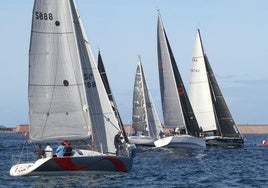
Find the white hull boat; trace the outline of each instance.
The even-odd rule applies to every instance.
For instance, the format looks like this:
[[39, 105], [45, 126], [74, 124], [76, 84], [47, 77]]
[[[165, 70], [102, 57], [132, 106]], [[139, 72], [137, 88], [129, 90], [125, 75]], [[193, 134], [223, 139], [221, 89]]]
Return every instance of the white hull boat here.
[[138, 146], [155, 146], [154, 143], [155, 139], [152, 138], [148, 136], [144, 136], [140, 135], [142, 136], [132, 136], [128, 137], [130, 143], [134, 144]]
[[137, 136], [131, 136], [127, 138], [129, 138], [129, 142], [138, 146], [154, 146], [154, 141], [160, 138], [159, 136], [159, 132], [162, 131], [162, 126], [160, 121], [152, 98], [151, 93], [148, 86], [143, 69], [142, 62], [139, 56], [138, 62], [134, 84], [133, 100], [132, 121], [132, 128], [134, 132], [138, 134]]
[[[33, 5], [31, 36], [29, 54], [29, 72], [28, 89], [29, 111], [29, 143], [36, 143], [40, 144], [39, 151], [42, 151], [41, 144], [48, 143], [62, 142], [62, 153], [56, 153], [58, 157], [40, 157], [43, 155], [38, 155], [39, 159], [30, 161], [23, 161], [25, 155], [21, 154], [19, 159], [10, 170], [10, 176], [53, 175], [57, 175], [74, 174], [88, 172], [128, 172], [131, 170], [133, 159], [127, 143], [123, 142], [121, 146], [116, 148], [114, 144], [115, 135], [119, 135], [123, 130], [123, 126], [119, 123], [118, 112], [114, 110], [114, 103], [110, 100], [94, 58], [77, 8], [75, 4], [74, 0], [35, 0]], [[64, 140], [69, 141], [74, 149], [72, 152], [68, 151], [68, 156], [64, 156], [70, 147], [63, 144]], [[127, 137], [123, 134], [123, 141], [127, 141]], [[80, 142], [84, 144], [77, 144]]]
[[218, 146], [226, 148], [243, 147], [244, 143], [243, 137], [240, 133], [224, 98], [224, 97], [211, 66], [207, 55], [204, 50], [201, 38], [201, 36], [199, 29], [196, 36], [192, 60], [192, 64], [190, 80], [189, 97], [197, 120], [202, 129], [204, 135], [210, 135], [204, 137], [208, 146]]
[[25, 176], [48, 175], [69, 175], [73, 174], [74, 175], [82, 173], [91, 173], [89, 172], [96, 173], [100, 172], [102, 173], [114, 171], [112, 172], [128, 172], [131, 170], [132, 162], [128, 157], [124, 156], [117, 156], [106, 154], [101, 154], [101, 153], [88, 150], [74, 150], [74, 156], [63, 157], [43, 158], [37, 160], [37, 161], [30, 163], [26, 163], [14, 165], [10, 170], [10, 176]]
[[200, 128], [197, 121], [190, 102], [185, 88], [177, 65], [167, 37], [166, 32], [164, 27], [159, 12], [158, 16], [157, 35], [158, 63], [159, 77], [161, 96], [162, 108], [165, 128], [174, 129], [174, 132], [180, 130], [179, 134], [177, 133], [171, 136], [161, 138], [153, 143], [157, 147], [162, 147], [185, 148], [205, 148], [205, 140], [200, 137]]
[[206, 145], [204, 141], [199, 138], [194, 137], [189, 135], [173, 135], [175, 136], [170, 136], [162, 138], [154, 142], [155, 146], [157, 147], [161, 147], [178, 148], [191, 149], [206, 148]]

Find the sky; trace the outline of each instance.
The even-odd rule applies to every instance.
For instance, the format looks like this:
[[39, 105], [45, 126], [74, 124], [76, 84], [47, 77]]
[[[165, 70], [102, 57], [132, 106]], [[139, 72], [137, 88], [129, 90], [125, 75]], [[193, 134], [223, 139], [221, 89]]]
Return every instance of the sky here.
[[[268, 40], [268, 19], [268, 0], [227, 0], [223, 1], [207, 0], [113, 0], [76, 0], [77, 5], [96, 60], [98, 49], [100, 49], [112, 90], [124, 123], [131, 123], [132, 103], [134, 80], [138, 57], [140, 54], [148, 85], [152, 94], [154, 102], [161, 120], [162, 116], [158, 74], [156, 37], [157, 17], [157, 10], [160, 10], [163, 23], [185, 86], [188, 90], [193, 48], [197, 29], [200, 29], [204, 47], [230, 110], [237, 124], [263, 124], [268, 123], [267, 107], [268, 103], [268, 72], [267, 68]], [[9, 127], [14, 127], [20, 124], [28, 123], [28, 58], [33, 0], [9, 0], [0, 2], [0, 21], [1, 25], [0, 34], [0, 83], [1, 87], [0, 100], [0, 124]]]

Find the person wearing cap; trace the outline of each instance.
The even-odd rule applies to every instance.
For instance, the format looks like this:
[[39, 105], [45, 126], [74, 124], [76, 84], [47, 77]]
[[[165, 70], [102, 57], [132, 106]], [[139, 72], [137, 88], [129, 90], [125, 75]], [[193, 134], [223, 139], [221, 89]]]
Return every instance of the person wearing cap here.
[[122, 139], [121, 135], [122, 131], [120, 131], [115, 135], [114, 139], [114, 143], [116, 151], [116, 155], [118, 156], [119, 155], [119, 151], [122, 147], [122, 143], [121, 139]]
[[72, 154], [72, 148], [70, 142], [66, 141], [63, 142], [66, 149], [64, 155], [65, 156], [71, 156]]
[[56, 149], [56, 156], [59, 157], [63, 157], [66, 150], [66, 148], [64, 144], [64, 142], [62, 142], [60, 146]]

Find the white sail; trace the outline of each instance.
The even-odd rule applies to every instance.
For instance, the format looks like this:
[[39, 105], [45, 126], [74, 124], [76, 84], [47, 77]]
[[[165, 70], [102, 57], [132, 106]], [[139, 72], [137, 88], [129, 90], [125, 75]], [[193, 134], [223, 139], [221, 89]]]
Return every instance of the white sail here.
[[32, 31], [30, 49], [29, 95], [30, 123], [30, 134], [32, 140], [57, 139], [78, 139], [92, 136], [95, 149], [104, 153], [109, 152], [114, 153], [113, 137], [119, 129], [118, 123], [111, 106], [92, 54], [88, 40], [75, 5], [73, 1], [59, 0], [49, 0], [45, 1], [36, 1], [34, 6], [33, 13], [34, 17], [32, 25]]
[[154, 105], [153, 102], [151, 94], [147, 85], [140, 58], [139, 57], [136, 73], [134, 85], [133, 102], [132, 122], [132, 126], [135, 131], [142, 131], [146, 135], [156, 139], [161, 129], [161, 123], [158, 116]]
[[185, 126], [185, 122], [179, 98], [179, 94], [178, 89], [176, 84], [171, 61], [171, 55], [169, 51], [169, 45], [167, 40], [166, 35], [162, 22], [160, 15], [159, 13], [158, 15], [157, 37], [158, 41], [158, 57], [159, 75], [160, 83], [161, 97], [163, 113], [164, 121], [164, 126], [167, 128], [175, 128], [181, 126]]
[[158, 115], [154, 104], [153, 101], [152, 97], [151, 92], [150, 92], [146, 82], [145, 78], [144, 76], [145, 85], [146, 85], [145, 89], [146, 99], [147, 112], [149, 128], [150, 136], [154, 138], [159, 138], [159, 132], [162, 131], [162, 126]]
[[192, 59], [192, 65], [190, 77], [189, 98], [191, 102], [195, 115], [199, 125], [200, 126], [202, 127], [203, 131], [212, 131], [217, 130], [216, 124], [215, 115], [212, 104], [210, 88], [208, 78], [205, 62], [202, 44], [199, 31], [198, 31], [195, 42]]
[[30, 127], [30, 139], [34, 140], [57, 139], [73, 139], [83, 137], [88, 137], [89, 127], [89, 114], [83, 110], [83, 106], [87, 106], [86, 98], [84, 90], [84, 81], [81, 72], [80, 57], [77, 48], [77, 41], [73, 23], [68, 21], [74, 19], [71, 11], [69, 1], [61, 0], [49, 0], [47, 1], [35, 1], [33, 12], [33, 16], [29, 57], [29, 105]]
[[[96, 64], [92, 54], [90, 46], [82, 23], [80, 18], [78, 18], [79, 23], [75, 24], [77, 28], [77, 35], [79, 39], [78, 44], [80, 51], [80, 55], [82, 66], [82, 70], [84, 78], [87, 98], [89, 108], [89, 112], [92, 124], [92, 134], [94, 142], [93, 148], [99, 151], [106, 153], [115, 153], [114, 143], [113, 141], [114, 137], [120, 129], [118, 121], [115, 115], [110, 102], [103, 83]], [[81, 30], [81, 36], [80, 33], [80, 28]], [[83, 45], [86, 47], [84, 49]]]

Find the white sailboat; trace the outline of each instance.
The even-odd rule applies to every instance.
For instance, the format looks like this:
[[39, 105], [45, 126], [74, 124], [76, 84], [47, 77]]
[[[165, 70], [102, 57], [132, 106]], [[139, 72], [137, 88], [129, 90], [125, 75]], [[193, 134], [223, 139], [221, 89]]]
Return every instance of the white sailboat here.
[[62, 140], [67, 140], [73, 142], [85, 139], [90, 141], [86, 149], [80, 149], [78, 145], [72, 144], [73, 148], [72, 155], [64, 157], [52, 157], [42, 158], [32, 162], [28, 162], [24, 163], [19, 161], [10, 170], [10, 176], [49, 175], [56, 175], [75, 174], [89, 172], [104, 172], [108, 171], [119, 172], [129, 172], [132, 167], [132, 157], [128, 155], [127, 149], [120, 157], [115, 155], [114, 137], [117, 133], [121, 129], [105, 90], [105, 88], [94, 60], [88, 40], [75, 4], [73, 0], [35, 0], [32, 15], [32, 22], [31, 37], [29, 55], [29, 78], [28, 87], [30, 130], [30, 142], [50, 142]]
[[140, 57], [139, 56], [134, 85], [133, 99], [132, 120], [132, 129], [134, 134], [129, 137], [129, 141], [134, 144], [138, 146], [154, 146], [154, 141], [159, 139], [159, 133], [162, 129], [162, 126], [155, 108], [150, 91], [149, 91], [147, 83], [145, 77]]
[[167, 38], [166, 33], [161, 20], [160, 14], [158, 14], [157, 39], [158, 58], [159, 76], [161, 95], [162, 107], [164, 120], [164, 124], [165, 128], [170, 129], [174, 129], [174, 135], [167, 136], [158, 140], [154, 142], [156, 147], [164, 147], [187, 148], [204, 148], [206, 147], [204, 139], [199, 138], [200, 130], [194, 114], [182, 80], [177, 66], [169, 43]]
[[205, 136], [207, 146], [237, 147], [241, 147], [244, 143], [243, 138], [238, 129], [225, 101], [209, 62], [207, 56], [204, 51], [200, 33], [199, 29], [196, 37], [192, 60], [192, 65], [190, 79], [189, 97], [191, 101], [197, 120], [202, 129]]

